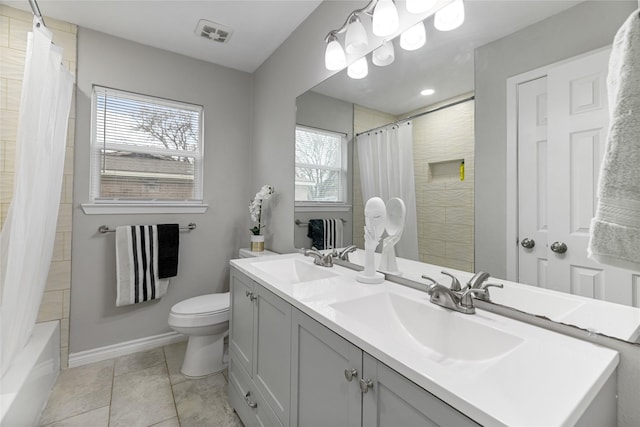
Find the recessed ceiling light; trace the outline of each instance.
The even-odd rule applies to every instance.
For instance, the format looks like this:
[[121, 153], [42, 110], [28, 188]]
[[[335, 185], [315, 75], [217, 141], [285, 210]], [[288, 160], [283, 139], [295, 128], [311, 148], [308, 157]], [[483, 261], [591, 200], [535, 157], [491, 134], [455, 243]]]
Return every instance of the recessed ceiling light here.
[[434, 94], [435, 92], [435, 90], [431, 89], [425, 89], [421, 91], [420, 94], [424, 96], [429, 96]]

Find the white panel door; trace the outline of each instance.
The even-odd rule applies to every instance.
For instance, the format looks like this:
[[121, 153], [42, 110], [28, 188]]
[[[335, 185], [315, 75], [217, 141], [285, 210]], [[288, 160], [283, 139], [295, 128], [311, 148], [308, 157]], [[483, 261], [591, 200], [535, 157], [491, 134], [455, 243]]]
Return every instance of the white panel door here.
[[554, 241], [567, 246], [566, 253], [550, 252], [548, 284], [550, 288], [594, 298], [630, 305], [632, 301], [632, 272], [603, 265], [587, 258], [590, 222], [595, 214], [597, 202], [597, 188], [600, 164], [604, 153], [608, 127], [608, 104], [606, 82], [610, 50], [606, 49], [553, 68], [548, 74], [549, 138], [549, 185], [554, 190], [549, 192], [550, 225], [549, 244], [552, 251]]
[[[633, 272], [603, 265], [587, 258], [590, 220], [595, 214], [597, 202], [597, 187], [600, 164], [604, 153], [608, 124], [608, 106], [606, 80], [610, 50], [601, 50], [554, 67], [549, 70], [547, 77], [519, 85], [518, 141], [519, 219], [519, 281], [569, 293], [633, 306]], [[522, 248], [522, 240], [529, 236], [534, 236], [536, 243], [535, 250]], [[542, 98], [546, 101], [547, 115], [541, 113]], [[541, 160], [546, 151], [546, 162]], [[546, 185], [546, 201], [543, 193]]]
[[518, 200], [519, 224], [519, 282], [546, 288], [548, 258], [547, 241], [548, 228], [547, 215], [547, 179], [548, 175], [547, 158], [547, 78], [544, 77], [518, 85], [518, 170], [519, 174], [518, 191], [521, 196]]

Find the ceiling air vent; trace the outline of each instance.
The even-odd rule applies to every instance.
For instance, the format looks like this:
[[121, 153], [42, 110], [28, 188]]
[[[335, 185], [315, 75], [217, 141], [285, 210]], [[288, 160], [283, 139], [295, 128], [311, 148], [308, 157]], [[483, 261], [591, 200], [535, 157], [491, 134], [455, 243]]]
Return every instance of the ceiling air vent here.
[[195, 30], [195, 34], [204, 38], [217, 42], [222, 43], [226, 43], [229, 39], [233, 31], [232, 29], [223, 25], [203, 19], [199, 21], [197, 26]]

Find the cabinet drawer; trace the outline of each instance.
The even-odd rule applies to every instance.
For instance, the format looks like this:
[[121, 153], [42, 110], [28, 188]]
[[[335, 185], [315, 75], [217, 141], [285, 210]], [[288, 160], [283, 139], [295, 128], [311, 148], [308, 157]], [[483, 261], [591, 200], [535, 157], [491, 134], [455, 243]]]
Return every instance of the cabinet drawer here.
[[233, 351], [230, 353], [229, 370], [229, 381], [228, 392], [230, 405], [234, 408], [246, 427], [252, 426], [269, 427], [283, 427], [261, 394], [257, 389], [247, 373], [241, 365], [237, 363], [238, 357]]

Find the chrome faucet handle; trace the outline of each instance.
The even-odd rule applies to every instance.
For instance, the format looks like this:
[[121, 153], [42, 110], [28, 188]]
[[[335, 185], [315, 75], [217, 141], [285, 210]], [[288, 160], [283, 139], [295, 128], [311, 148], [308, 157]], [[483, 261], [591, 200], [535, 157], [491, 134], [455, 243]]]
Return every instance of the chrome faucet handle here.
[[475, 274], [467, 283], [467, 287], [476, 289], [481, 288], [483, 283], [491, 276], [489, 273], [480, 271]]
[[490, 295], [488, 289], [489, 287], [504, 288], [504, 284], [494, 283], [483, 283], [479, 289], [487, 291], [483, 294], [481, 293], [477, 295], [476, 296], [477, 299], [488, 302], [491, 302]]
[[462, 289], [459, 280], [452, 274], [443, 270], [443, 271], [440, 272], [445, 275], [450, 277], [452, 279], [451, 283], [450, 288], [453, 291], [461, 291]]
[[349, 261], [349, 253], [355, 252], [357, 250], [357, 246], [355, 245], [350, 245], [342, 250], [338, 255], [339, 260]]
[[430, 282], [432, 282], [427, 284], [427, 292], [430, 296], [432, 293], [433, 289], [436, 285], [440, 285], [437, 281], [430, 277], [426, 275], [422, 275], [421, 277], [426, 280]]

